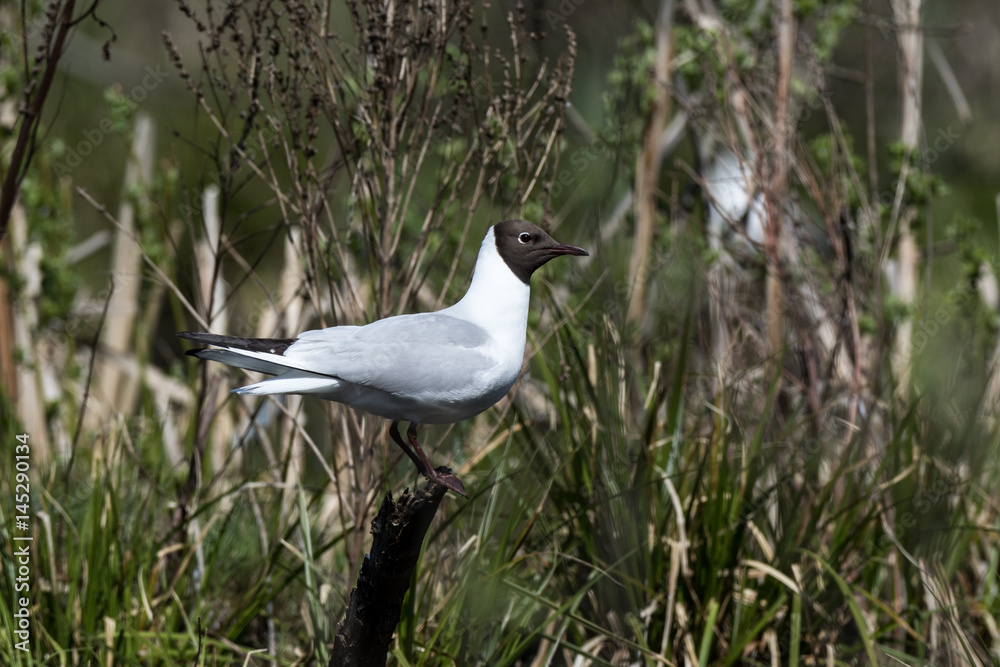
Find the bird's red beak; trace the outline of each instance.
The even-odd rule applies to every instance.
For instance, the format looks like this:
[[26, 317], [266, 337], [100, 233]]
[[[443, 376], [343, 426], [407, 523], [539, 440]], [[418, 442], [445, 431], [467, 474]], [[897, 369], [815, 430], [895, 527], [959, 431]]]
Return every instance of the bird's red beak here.
[[550, 253], [558, 255], [589, 256], [589, 253], [581, 247], [560, 243], [546, 249]]

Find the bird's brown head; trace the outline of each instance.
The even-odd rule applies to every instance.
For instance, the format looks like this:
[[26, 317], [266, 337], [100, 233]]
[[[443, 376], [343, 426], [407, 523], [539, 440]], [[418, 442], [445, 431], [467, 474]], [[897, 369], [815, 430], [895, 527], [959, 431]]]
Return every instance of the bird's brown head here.
[[497, 251], [506, 264], [520, 280], [527, 284], [533, 272], [552, 259], [562, 255], [587, 256], [588, 252], [580, 247], [558, 242], [538, 226], [524, 220], [507, 220], [494, 225], [494, 235]]

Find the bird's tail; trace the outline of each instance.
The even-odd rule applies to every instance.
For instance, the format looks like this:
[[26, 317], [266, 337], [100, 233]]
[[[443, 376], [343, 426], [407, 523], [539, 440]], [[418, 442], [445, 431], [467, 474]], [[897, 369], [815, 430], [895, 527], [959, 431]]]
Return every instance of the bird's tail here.
[[264, 339], [244, 338], [197, 332], [180, 332], [178, 337], [217, 347], [190, 350], [186, 353], [201, 359], [215, 361], [247, 370], [278, 376], [232, 390], [236, 393], [254, 395], [283, 394], [329, 394], [340, 388], [341, 383], [337, 378], [310, 372], [303, 367], [301, 361], [289, 358], [283, 355], [297, 339]]

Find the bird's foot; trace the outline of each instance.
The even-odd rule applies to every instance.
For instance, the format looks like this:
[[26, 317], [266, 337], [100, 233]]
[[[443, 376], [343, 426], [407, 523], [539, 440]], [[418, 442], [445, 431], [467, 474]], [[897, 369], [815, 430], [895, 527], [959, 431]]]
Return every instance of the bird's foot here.
[[439, 484], [455, 492], [464, 497], [468, 498], [468, 494], [465, 491], [463, 483], [452, 473], [451, 469], [445, 466], [441, 466], [435, 469], [426, 469], [421, 471], [431, 482]]

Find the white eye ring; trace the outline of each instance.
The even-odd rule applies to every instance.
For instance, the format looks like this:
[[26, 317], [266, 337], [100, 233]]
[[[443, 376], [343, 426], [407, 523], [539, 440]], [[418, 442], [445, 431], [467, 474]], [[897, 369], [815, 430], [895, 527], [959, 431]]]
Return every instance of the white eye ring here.
[[527, 244], [531, 240], [531, 236], [528, 232], [523, 232], [518, 235], [518, 241], [522, 244]]

